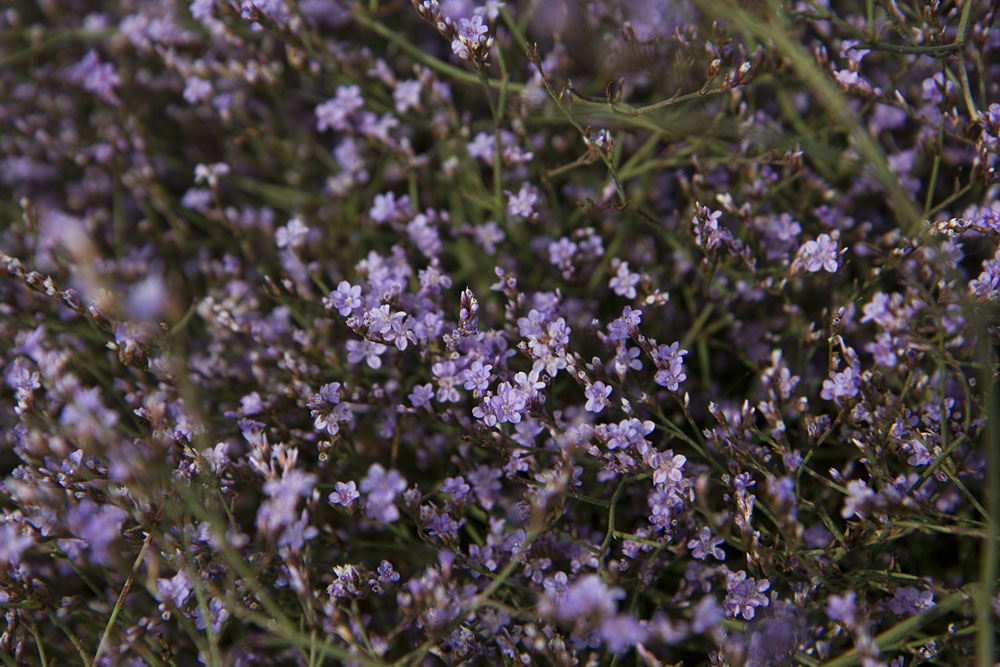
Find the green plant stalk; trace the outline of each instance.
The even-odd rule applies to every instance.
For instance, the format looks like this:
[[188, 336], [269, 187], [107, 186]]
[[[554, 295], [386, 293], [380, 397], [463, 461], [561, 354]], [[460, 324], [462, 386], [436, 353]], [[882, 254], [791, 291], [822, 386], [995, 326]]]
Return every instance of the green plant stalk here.
[[980, 587], [976, 601], [977, 630], [976, 635], [977, 667], [992, 667], [996, 662], [996, 640], [992, 604], [996, 591], [1000, 546], [998, 542], [998, 518], [1000, 514], [1000, 437], [1000, 395], [994, 375], [996, 358], [990, 342], [990, 334], [984, 322], [980, 331], [977, 351], [983, 366], [980, 374], [986, 395], [986, 423], [982, 433], [986, 459], [986, 472], [984, 486], [986, 490], [986, 502], [988, 506], [986, 534], [981, 544], [980, 568]]
[[152, 540], [152, 531], [147, 533], [143, 544], [134, 562], [131, 570], [124, 584], [104, 630], [94, 656], [93, 662], [97, 662], [104, 651], [117, 618], [124, 604], [127, 595]]

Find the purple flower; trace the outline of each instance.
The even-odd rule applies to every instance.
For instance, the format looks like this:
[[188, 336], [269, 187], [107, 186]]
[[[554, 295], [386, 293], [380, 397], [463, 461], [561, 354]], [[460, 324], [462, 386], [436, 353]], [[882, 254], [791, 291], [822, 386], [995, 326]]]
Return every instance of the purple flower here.
[[637, 294], [635, 287], [640, 282], [640, 275], [630, 271], [628, 262], [619, 260], [616, 258], [612, 260], [612, 266], [616, 271], [616, 275], [611, 278], [609, 282], [609, 286], [617, 295], [632, 299], [636, 298]]
[[903, 587], [896, 590], [893, 598], [888, 601], [888, 606], [890, 610], [897, 615], [915, 615], [934, 606], [934, 595], [932, 591], [927, 590], [921, 591], [915, 587]]
[[608, 324], [608, 338], [613, 341], [623, 340], [628, 339], [632, 330], [638, 327], [641, 322], [642, 315], [642, 311], [638, 309], [634, 310], [629, 306], [625, 306], [620, 317]]
[[715, 626], [724, 618], [724, 609], [718, 603], [714, 596], [704, 596], [695, 607], [691, 628], [693, 633], [702, 634]]
[[383, 584], [396, 582], [400, 580], [400, 575], [395, 571], [391, 563], [386, 560], [382, 560], [377, 570], [378, 580]]
[[822, 234], [815, 240], [808, 241], [799, 249], [798, 260], [806, 271], [816, 272], [824, 268], [827, 272], [835, 273], [839, 266], [839, 250], [838, 243], [828, 234]]
[[625, 613], [615, 615], [601, 623], [598, 632], [609, 653], [617, 654], [646, 640], [647, 634], [646, 628], [630, 615]]
[[344, 482], [336, 482], [334, 486], [334, 491], [329, 494], [328, 501], [332, 504], [337, 505], [341, 505], [347, 508], [352, 507], [354, 501], [361, 496], [354, 481]]
[[312, 398], [307, 406], [311, 409], [311, 415], [314, 420], [314, 427], [318, 430], [326, 430], [331, 436], [339, 433], [339, 422], [348, 421], [351, 417], [348, 406], [341, 402], [340, 393], [341, 385], [338, 381], [324, 385]]
[[524, 183], [516, 195], [510, 191], [506, 191], [508, 198], [507, 210], [511, 216], [532, 219], [535, 215], [534, 206], [538, 199], [538, 195], [534, 188], [527, 183]]
[[585, 406], [585, 410], [590, 412], [599, 413], [608, 405], [608, 397], [612, 392], [612, 387], [605, 385], [603, 382], [599, 381], [588, 386], [585, 391], [585, 395], [588, 400]]
[[345, 345], [348, 352], [347, 357], [347, 362], [351, 364], [356, 364], [364, 360], [369, 367], [373, 369], [379, 369], [382, 365], [381, 355], [388, 349], [383, 343], [376, 343], [365, 339], [360, 341], [356, 340], [350, 340], [346, 341]]
[[379, 463], [375, 463], [370, 466], [367, 476], [360, 483], [360, 490], [367, 494], [365, 510], [366, 516], [381, 523], [390, 523], [395, 521], [400, 517], [399, 512], [394, 503], [396, 495], [403, 492], [407, 486], [407, 482], [399, 472], [393, 469], [386, 471]]
[[[179, 571], [171, 578], [161, 578], [156, 580], [156, 597], [161, 602], [168, 602], [175, 608], [179, 610], [183, 608], [193, 591], [190, 581], [187, 576], [183, 571]], [[163, 605], [160, 606], [165, 612], [169, 612], [169, 609], [165, 609]]]
[[856, 603], [856, 593], [852, 591], [846, 591], [843, 596], [832, 595], [827, 599], [826, 612], [829, 617], [834, 620], [842, 623], [849, 628], [853, 627], [857, 620], [858, 609]]
[[408, 397], [409, 400], [414, 408], [428, 407], [434, 396], [433, 384], [429, 383], [421, 385], [415, 385]]
[[857, 516], [863, 520], [866, 516], [867, 508], [875, 501], [875, 492], [869, 488], [863, 480], [852, 480], [847, 485], [847, 497], [841, 513], [842, 518], [848, 519]]
[[824, 380], [821, 393], [821, 398], [828, 400], [833, 400], [838, 401], [843, 398], [851, 398], [857, 395], [860, 390], [861, 376], [859, 370], [852, 365], [841, 372], [834, 372], [830, 379]]
[[361, 96], [360, 89], [356, 84], [349, 86], [338, 86], [335, 97], [317, 106], [315, 110], [317, 118], [317, 131], [321, 132], [328, 129], [343, 131], [349, 129], [348, 120], [354, 112], [365, 104]]
[[92, 559], [99, 564], [106, 565], [110, 563], [109, 546], [119, 538], [122, 524], [128, 516], [126, 512], [116, 506], [108, 505], [98, 505], [89, 499], [85, 499], [80, 504], [70, 508], [67, 520], [67, 524], [70, 532], [86, 542], [90, 550]]
[[724, 602], [724, 607], [728, 616], [735, 618], [742, 616], [745, 620], [753, 620], [756, 607], [768, 607], [771, 601], [764, 594], [770, 587], [770, 582], [765, 579], [757, 580], [748, 577], [746, 572], [742, 570], [735, 572], [726, 570], [727, 582], [727, 596]]
[[490, 372], [493, 368], [492, 364], [484, 364], [478, 360], [473, 362], [469, 368], [462, 372], [461, 376], [464, 380], [464, 388], [467, 390], [484, 391], [489, 387], [491, 376]]
[[483, 19], [481, 15], [477, 14], [470, 19], [460, 18], [456, 35], [451, 44], [452, 51], [463, 60], [471, 60], [474, 54], [483, 47], [488, 45], [493, 41], [487, 37], [488, 27], [483, 24]]
[[415, 108], [420, 106], [420, 100], [422, 85], [420, 81], [411, 79], [399, 82], [393, 92], [393, 96], [397, 112], [403, 114], [411, 108]]
[[309, 231], [309, 229], [299, 218], [291, 218], [285, 226], [278, 228], [275, 234], [276, 246], [280, 249], [287, 248], [298, 249], [304, 244]]
[[[225, 606], [224, 602], [218, 599], [212, 598], [208, 604], [212, 634], [219, 634], [225, 621], [229, 618], [229, 613]], [[201, 605], [196, 605], [193, 611], [193, 615], [196, 629], [204, 631], [207, 627], [202, 613], [202, 609]]]
[[341, 316], [346, 317], [353, 314], [357, 315], [364, 307], [364, 302], [362, 298], [362, 291], [360, 286], [352, 285], [346, 281], [341, 281], [335, 290], [330, 293], [328, 298], [324, 300], [324, 305], [327, 309], [336, 308]]
[[20, 564], [21, 554], [33, 545], [35, 541], [33, 537], [19, 529], [18, 525], [14, 523], [5, 523], [0, 529], [0, 562], [11, 566], [16, 567]]
[[278, 546], [286, 546], [297, 552], [301, 550], [307, 540], [315, 538], [319, 533], [317, 528], [309, 524], [306, 510], [302, 509], [299, 520], [286, 527], [278, 541]]
[[724, 543], [724, 538], [714, 536], [708, 527], [703, 527], [698, 539], [692, 539], [687, 543], [687, 547], [692, 550], [692, 555], [699, 560], [703, 560], [709, 555], [715, 556], [716, 560], [721, 561], [725, 559], [725, 552], [718, 545]]
[[440, 489], [441, 492], [450, 494], [453, 501], [459, 504], [472, 489], [461, 475], [457, 477], [449, 477], [445, 479]]
[[[581, 577], [568, 586], [561, 596], [550, 595], [548, 591], [539, 604], [539, 613], [544, 617], [548, 617], [582, 630], [597, 626], [613, 617], [617, 609], [617, 601], [625, 597], [625, 593], [622, 589], [609, 587], [595, 574], [589, 574]], [[560, 591], [557, 585], [551, 591], [557, 595]]]
[[503, 382], [497, 389], [497, 393], [489, 402], [498, 423], [519, 423], [527, 403], [527, 398], [524, 393], [515, 388], [508, 382]]

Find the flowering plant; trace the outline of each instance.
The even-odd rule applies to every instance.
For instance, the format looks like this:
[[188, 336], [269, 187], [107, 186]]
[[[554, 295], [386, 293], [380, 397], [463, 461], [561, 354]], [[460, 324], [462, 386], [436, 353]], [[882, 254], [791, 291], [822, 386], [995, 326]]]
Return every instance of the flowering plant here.
[[1000, 523], [1000, 406], [996, 389], [1000, 263], [1000, 35], [990, 3], [774, 1], [746, 7], [704, 0], [562, 0], [546, 3], [451, 0], [137, 0], [125, 3], [15, 2], [0, 13], [0, 364], [0, 478], [1, 661], [49, 665], [452, 664], [840, 665], [995, 664]]

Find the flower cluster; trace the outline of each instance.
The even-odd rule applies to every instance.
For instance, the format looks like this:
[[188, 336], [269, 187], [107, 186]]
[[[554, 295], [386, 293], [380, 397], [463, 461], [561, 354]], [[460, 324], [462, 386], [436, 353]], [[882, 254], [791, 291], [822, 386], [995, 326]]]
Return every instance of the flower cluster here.
[[769, 2], [766, 7], [681, 0], [595, 0], [591, 2], [264, 0], [133, 0], [127, 3], [14, 0], [0, 12], [0, 597], [7, 624], [0, 643], [4, 663], [120, 665], [591, 665], [992, 664], [989, 645], [1000, 616], [995, 542], [998, 479], [996, 353], [1000, 332], [1000, 35], [991, 3]]

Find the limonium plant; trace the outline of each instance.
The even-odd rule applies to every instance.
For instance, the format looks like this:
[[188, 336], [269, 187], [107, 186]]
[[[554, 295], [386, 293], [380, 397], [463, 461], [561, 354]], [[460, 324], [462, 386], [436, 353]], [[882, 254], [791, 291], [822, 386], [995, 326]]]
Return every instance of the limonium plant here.
[[978, 0], [485, 0], [134, 0], [107, 2], [13, 0], [0, 9], [0, 546], [0, 659], [6, 665], [395, 665], [845, 665], [997, 664], [1000, 447], [996, 346], [1000, 338], [1000, 30], [997, 4]]

